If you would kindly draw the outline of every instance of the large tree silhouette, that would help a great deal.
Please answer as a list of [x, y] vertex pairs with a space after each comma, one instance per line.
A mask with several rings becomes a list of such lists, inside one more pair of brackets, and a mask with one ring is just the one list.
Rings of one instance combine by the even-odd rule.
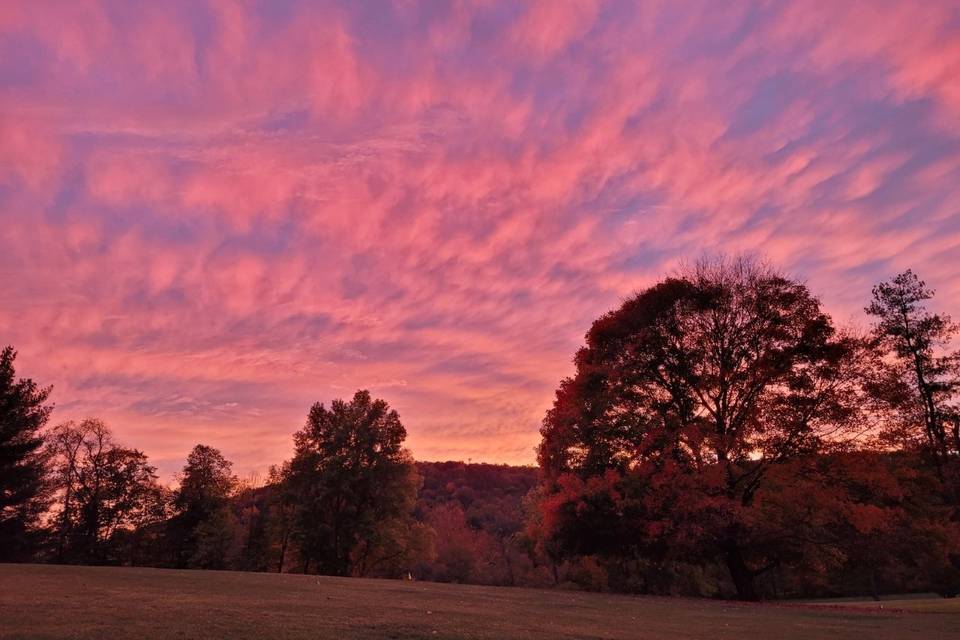
[[165, 493], [158, 483], [154, 467], [149, 464], [146, 455], [140, 451], [116, 445], [109, 429], [101, 420], [87, 419], [78, 424], [70, 422], [58, 425], [48, 434], [48, 452], [51, 464], [51, 481], [58, 497], [58, 512], [53, 520], [57, 541], [55, 558], [60, 561], [100, 564], [122, 561], [118, 541], [121, 535], [160, 521], [165, 515]]
[[41, 388], [31, 379], [17, 378], [14, 363], [17, 353], [9, 346], [0, 351], [0, 562], [26, 558], [32, 552], [40, 532], [38, 525], [47, 503], [45, 499], [44, 462], [41, 450], [43, 443], [41, 431], [48, 418], [53, 405], [46, 404], [51, 388]]
[[357, 547], [362, 542], [376, 540], [378, 547], [393, 546], [382, 539], [399, 519], [408, 518], [416, 498], [419, 478], [409, 453], [403, 448], [406, 432], [397, 413], [383, 399], [372, 400], [368, 391], [358, 391], [350, 402], [334, 399], [329, 409], [319, 403], [312, 405], [305, 426], [295, 434], [295, 455], [287, 469], [286, 488], [295, 498], [296, 507], [294, 535], [305, 572], [313, 568], [320, 573], [349, 576], [360, 563], [366, 564], [371, 559], [357, 556], [367, 551]]
[[851, 418], [855, 386], [846, 371], [854, 343], [839, 337], [817, 299], [803, 286], [751, 260], [720, 260], [703, 262], [636, 295], [594, 323], [575, 359], [577, 375], [563, 381], [543, 425], [539, 459], [552, 492], [544, 502], [556, 534], [574, 552], [664, 557], [671, 554], [702, 555], [724, 561], [740, 598], [755, 598], [754, 578], [778, 561], [766, 538], [761, 539], [752, 510], [771, 468], [797, 456], [814, 453]]
[[232, 472], [232, 463], [226, 459], [218, 449], [198, 443], [191, 451], [180, 475], [180, 487], [174, 492], [173, 507], [175, 514], [167, 524], [176, 566], [185, 567], [219, 569], [226, 568], [229, 548], [233, 540], [234, 524], [230, 501], [238, 482]]

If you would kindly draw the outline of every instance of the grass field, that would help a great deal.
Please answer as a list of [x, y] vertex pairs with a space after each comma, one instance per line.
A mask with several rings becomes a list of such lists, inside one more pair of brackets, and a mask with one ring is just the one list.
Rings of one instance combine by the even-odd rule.
[[913, 594], [902, 596], [885, 596], [879, 601], [867, 598], [841, 598], [825, 600], [807, 601], [803, 604], [820, 605], [829, 605], [867, 609], [876, 609], [915, 612], [916, 613], [939, 613], [960, 615], [960, 598], [946, 599], [939, 597], [934, 594]]
[[751, 604], [554, 591], [270, 574], [0, 564], [0, 638], [150, 639], [321, 638], [590, 638], [623, 639], [761, 638], [782, 639], [818, 638], [870, 640], [915, 638], [929, 640], [960, 637], [960, 604], [910, 599], [895, 610], [849, 603], [840, 606]]

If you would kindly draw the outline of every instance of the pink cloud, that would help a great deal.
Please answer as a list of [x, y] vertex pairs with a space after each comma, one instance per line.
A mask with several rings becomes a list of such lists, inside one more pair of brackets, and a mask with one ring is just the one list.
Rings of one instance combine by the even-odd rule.
[[282, 461], [309, 405], [368, 387], [400, 409], [416, 456], [532, 462], [538, 424], [590, 321], [680, 262], [706, 251], [759, 250], [809, 282], [839, 318], [857, 317], [873, 282], [911, 265], [940, 290], [939, 302], [947, 312], [960, 292], [960, 267], [949, 257], [960, 251], [960, 137], [955, 83], [958, 27], [948, 3], [775, 5], [639, 3], [512, 3], [386, 4], [374, 16], [360, 3], [183, 3], [103, 7], [97, 2], [69, 14], [42, 3], [3, 7], [0, 19], [0, 51], [19, 65], [0, 65], [0, 272], [4, 282], [0, 340], [18, 346], [24, 372], [56, 386], [57, 420], [100, 414], [130, 444], [142, 447], [170, 473], [197, 440], [222, 447], [244, 470]]
[[49, 188], [58, 173], [62, 150], [55, 133], [47, 128], [42, 120], [14, 113], [6, 114], [0, 113], [0, 181], [9, 182], [22, 182], [25, 188], [34, 192]]
[[519, 46], [521, 55], [530, 55], [542, 59], [552, 56], [589, 32], [595, 19], [598, 8], [598, 2], [575, 0], [541, 0], [524, 5], [524, 14], [514, 25], [512, 36]]

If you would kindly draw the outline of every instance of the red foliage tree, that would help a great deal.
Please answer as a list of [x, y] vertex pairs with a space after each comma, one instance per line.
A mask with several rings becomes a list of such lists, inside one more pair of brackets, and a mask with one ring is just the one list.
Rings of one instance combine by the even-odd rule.
[[544, 502], [549, 530], [572, 552], [666, 559], [679, 554], [724, 562], [740, 598], [756, 598], [755, 578], [778, 561], [750, 533], [758, 496], [774, 468], [798, 457], [811, 455], [853, 423], [857, 385], [850, 369], [857, 343], [838, 334], [807, 287], [750, 260], [722, 260], [700, 263], [680, 276], [667, 278], [596, 321], [576, 357], [576, 376], [563, 381], [543, 426], [539, 460], [551, 491]]

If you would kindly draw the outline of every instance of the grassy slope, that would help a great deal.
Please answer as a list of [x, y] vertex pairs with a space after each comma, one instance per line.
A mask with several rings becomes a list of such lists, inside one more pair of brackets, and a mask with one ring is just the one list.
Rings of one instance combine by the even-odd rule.
[[947, 613], [916, 613], [813, 606], [750, 605], [680, 599], [648, 598], [586, 593], [270, 574], [0, 564], [0, 638], [110, 638], [114, 639], [183, 638], [619, 638], [667, 639], [684, 638], [815, 638], [886, 639], [914, 637], [929, 640], [960, 637], [960, 616]]

